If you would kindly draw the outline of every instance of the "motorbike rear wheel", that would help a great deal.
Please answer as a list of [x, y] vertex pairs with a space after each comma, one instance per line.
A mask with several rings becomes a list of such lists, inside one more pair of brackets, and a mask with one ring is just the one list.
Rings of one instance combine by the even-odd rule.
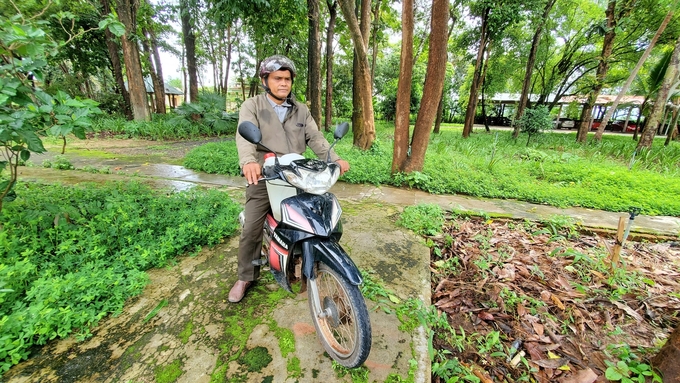
[[[309, 308], [320, 342], [331, 357], [344, 367], [353, 368], [360, 366], [368, 357], [371, 345], [371, 326], [367, 308], [359, 287], [350, 283], [343, 277], [320, 261], [316, 268], [316, 279], [308, 281], [317, 287], [310, 286], [309, 293]], [[320, 302], [321, 311], [317, 312], [314, 301]]]

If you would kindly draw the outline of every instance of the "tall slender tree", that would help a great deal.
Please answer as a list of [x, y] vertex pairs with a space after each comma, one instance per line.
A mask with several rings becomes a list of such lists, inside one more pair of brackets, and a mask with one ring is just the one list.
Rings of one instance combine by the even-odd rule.
[[500, 2], [493, 0], [478, 0], [470, 5], [470, 12], [481, 20], [477, 53], [466, 113], [464, 122], [463, 137], [467, 138], [472, 131], [480, 90], [483, 84], [483, 75], [484, 63], [490, 54], [489, 47], [491, 41], [499, 37], [510, 26], [519, 21], [523, 14], [523, 9], [533, 7], [533, 1], [513, 0], [508, 0]]
[[[416, 120], [412, 139], [410, 155], [408, 155], [408, 150], [402, 146], [399, 151], [402, 156], [406, 151], [407, 155], [396, 167], [399, 171], [407, 172], [421, 171], [424, 163], [425, 154], [433, 124], [435, 120], [439, 101], [441, 97], [447, 62], [447, 44], [448, 40], [447, 25], [449, 18], [449, 5], [448, 0], [432, 0], [431, 28], [429, 39], [429, 52], [424, 89], [419, 111]], [[395, 128], [395, 153], [396, 149], [396, 126]], [[405, 130], [408, 136], [408, 123]], [[399, 141], [403, 146], [403, 140]], [[403, 132], [399, 132], [402, 137]], [[395, 169], [395, 163], [392, 168]]]
[[581, 113], [580, 123], [576, 139], [577, 142], [586, 142], [588, 133], [592, 123], [593, 115], [593, 110], [599, 95], [605, 84], [605, 78], [608, 72], [618, 26], [621, 20], [629, 15], [636, 0], [609, 0], [605, 12], [606, 17], [605, 24], [602, 28], [604, 32], [601, 54], [599, 58], [595, 79]]
[[313, 118], [319, 127], [321, 126], [321, 51], [320, 28], [320, 13], [319, 0], [307, 0], [308, 11], [307, 15], [308, 19], [308, 57], [307, 90], [307, 96], [310, 106], [310, 112]]
[[121, 38], [122, 48], [125, 67], [125, 71], [127, 78], [133, 116], [135, 120], [148, 120], [150, 117], [147, 105], [147, 95], [143, 77], [139, 51], [136, 40], [134, 37], [137, 29], [137, 17], [138, 3], [133, 0], [117, 0], [117, 11], [119, 20], [125, 27], [125, 33]]
[[[532, 39], [532, 43], [526, 65], [525, 74], [521, 93], [515, 117], [515, 121], [519, 121], [523, 114], [528, 102], [532, 76], [540, 41], [544, 27], [556, 0], [547, 0], [543, 9], [543, 12], [540, 19], [536, 24], [537, 25]], [[520, 128], [517, 124], [514, 124], [513, 137], [517, 138], [519, 136]]]
[[373, 30], [371, 34], [372, 46], [371, 76], [372, 84], [375, 79], [375, 70], [378, 53], [378, 31], [380, 23], [381, 11], [382, 0], [376, 0], [375, 5], [372, 11], [373, 15]]
[[196, 40], [194, 32], [194, 25], [191, 12], [191, 5], [188, 0], [180, 0], [180, 8], [179, 6], [182, 30], [183, 44], [185, 50], [186, 66], [188, 77], [189, 102], [196, 102], [198, 97], [198, 74], [196, 52]]
[[680, 37], [678, 37], [671, 59], [665, 74], [664, 79], [660, 88], [650, 116], [647, 121], [637, 146], [637, 150], [644, 148], [651, 148], [657, 131], [660, 119], [669, 97], [672, 88], [677, 81], [680, 73]]
[[[129, 121], [134, 119], [132, 112], [130, 96], [128, 91], [125, 86], [125, 82], [123, 74], [122, 65], [120, 57], [120, 47], [114, 34], [107, 28], [105, 32], [107, 49], [109, 54], [109, 58], [113, 75], [116, 85], [116, 92], [120, 94], [123, 99], [123, 108], [122, 112]], [[109, 0], [101, 0], [102, 8], [102, 16], [109, 14], [111, 11]]]
[[678, 0], [674, 3], [654, 35], [635, 67], [630, 74], [626, 82], [623, 86], [612, 105], [608, 109], [602, 120], [599, 128], [595, 135], [595, 140], [600, 142], [605, 128], [613, 114], [613, 113], [617, 108], [623, 96], [628, 90], [633, 81], [636, 77], [638, 72], [651, 53], [653, 47], [655, 46], [656, 42], [667, 26], [670, 21], [678, 2]]
[[402, 170], [409, 155], [409, 137], [410, 115], [413, 63], [414, 5], [414, 0], [402, 0], [402, 33], [400, 63], [398, 86], [396, 102], [394, 146], [392, 165], [392, 174]]
[[329, 12], [329, 19], [327, 28], [326, 43], [326, 78], [325, 101], [325, 113], [324, 126], [326, 131], [330, 131], [330, 127], [332, 122], [333, 79], [333, 66], [334, 52], [333, 45], [335, 33], [335, 28], [337, 16], [337, 0], [326, 0]]
[[375, 126], [373, 113], [372, 90], [372, 85], [370, 75], [370, 68], [368, 58], [368, 37], [370, 22], [370, 0], [362, 0], [361, 11], [362, 24], [360, 27], [359, 21], [355, 13], [355, 8], [352, 0], [338, 0], [344, 18], [347, 23], [354, 46], [355, 57], [357, 64], [354, 73], [354, 82], [356, 91], [354, 95], [353, 127], [354, 145], [361, 149], [366, 150], [370, 148], [375, 138]]

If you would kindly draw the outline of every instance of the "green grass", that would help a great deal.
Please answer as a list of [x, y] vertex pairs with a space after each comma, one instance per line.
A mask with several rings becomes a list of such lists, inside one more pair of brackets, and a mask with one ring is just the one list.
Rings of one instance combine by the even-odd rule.
[[[0, 217], [2, 228], [0, 234], [0, 281], [0, 374], [27, 357], [32, 346], [75, 333], [78, 338], [87, 338], [93, 326], [106, 315], [120, 312], [127, 298], [141, 293], [148, 280], [145, 270], [170, 264], [177, 256], [198, 251], [204, 245], [214, 245], [237, 231], [237, 216], [241, 208], [219, 191], [195, 189], [186, 192], [165, 194], [138, 183], [131, 182], [101, 185], [85, 184], [69, 187], [20, 182], [16, 187], [18, 198], [3, 207]], [[168, 303], [164, 299], [144, 320], [149, 320]]]
[[[377, 123], [377, 140], [369, 151], [361, 151], [352, 146], [352, 136], [345, 137], [336, 147], [338, 154], [351, 163], [351, 170], [340, 178], [346, 182], [380, 184], [414, 188], [437, 194], [463, 194], [475, 197], [513, 199], [561, 207], [577, 206], [602, 210], [627, 212], [632, 207], [639, 207], [643, 214], [680, 216], [680, 142], [673, 142], [667, 147], [663, 146], [663, 139], [658, 139], [651, 150], [635, 153], [636, 142], [628, 135], [605, 135], [602, 142], [575, 143], [575, 133], [545, 133], [533, 138], [528, 147], [522, 134], [518, 140], [512, 138], [510, 131], [475, 132], [467, 139], [462, 138], [461, 127], [446, 125], [440, 134], [431, 136], [422, 172], [390, 175], [393, 147], [393, 124]], [[184, 165], [195, 170], [234, 175], [239, 174], [234, 141], [226, 141], [197, 148], [188, 154]]]
[[[234, 134], [236, 127], [236, 122], [232, 120], [224, 121], [213, 116], [209, 116], [196, 121], [186, 118], [175, 113], [170, 113], [166, 115], [153, 115], [153, 121], [129, 121], [120, 116], [104, 116], [93, 120], [92, 129], [96, 132], [106, 132], [111, 134], [128, 138], [145, 138], [155, 140], [169, 140], [192, 139], [208, 136], [218, 136], [230, 134]], [[215, 121], [221, 122], [217, 125]]]

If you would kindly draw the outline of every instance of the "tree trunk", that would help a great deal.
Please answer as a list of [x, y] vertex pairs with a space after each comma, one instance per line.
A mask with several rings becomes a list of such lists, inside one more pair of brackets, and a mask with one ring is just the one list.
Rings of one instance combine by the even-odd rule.
[[[149, 97], [149, 112], [152, 118], [154, 113], [156, 113], [156, 102], [157, 96], [155, 93], [157, 80], [152, 58], [148, 42], [148, 38], [145, 31], [143, 31], [144, 37], [140, 39], [140, 43], [141, 43], [144, 54], [143, 55], [143, 60], [146, 60], [146, 64], [149, 68], [149, 75], [151, 79], [151, 83], [153, 87], [153, 93], [147, 93]], [[146, 78], [145, 80], [145, 88], [146, 86]]]
[[488, 61], [489, 63], [488, 57], [484, 62], [482, 71], [481, 82], [482, 84], [481, 89], [482, 115], [484, 127], [486, 132], [490, 134], [490, 128], [488, 122], [488, 118], [486, 110], [485, 92], [486, 90], [486, 82], [485, 80], [488, 67]]
[[130, 39], [136, 30], [136, 16], [138, 7], [138, 3], [128, 0], [117, 0], [117, 10], [119, 21], [125, 26], [126, 32], [121, 38], [124, 62], [125, 65], [132, 110], [134, 120], [149, 120], [149, 115], [147, 107], [147, 97], [143, 77], [138, 47], [135, 41]]
[[663, 383], [680, 383], [680, 363], [677, 362], [680, 360], [680, 327], [678, 325], [667, 340], [665, 345], [651, 361], [652, 366], [658, 369], [663, 374]]
[[191, 19], [190, 10], [186, 0], [180, 0], [180, 10], [182, 30], [187, 66], [189, 86], [189, 98], [188, 102], [196, 102], [198, 97], [198, 83], [195, 36], [193, 30], [193, 23]]
[[535, 64], [536, 56], [544, 25], [556, 0], [548, 0], [543, 11], [541, 22], [537, 23], [538, 25], [533, 36], [532, 42], [526, 66], [522, 90], [515, 117], [513, 124], [513, 137], [517, 138], [520, 132], [520, 128], [515, 122], [521, 118], [528, 103], [531, 80], [533, 73], [533, 69]]
[[[438, 134], [440, 133], [440, 129], [443, 118], [444, 100], [445, 95], [444, 93], [446, 88], [442, 88], [442, 93], [439, 101], [435, 123], [433, 133]], [[449, 15], [451, 22], [448, 30], [447, 37], [447, 42], [449, 38], [450, 39], [453, 29], [456, 23], [457, 17], [453, 7], [449, 7]]]
[[[116, 92], [122, 95], [123, 101], [123, 109], [122, 111], [128, 120], [133, 120], [134, 117], [132, 113], [130, 97], [129, 93], [126, 88], [122, 70], [122, 66], [119, 53], [119, 47], [116, 41], [116, 37], [107, 28], [105, 29], [106, 43], [113, 74], [116, 82]], [[110, 4], [108, 0], [101, 0], [103, 14], [107, 14], [111, 12]]]
[[436, 115], [439, 100], [441, 96], [446, 70], [448, 37], [446, 32], [449, 12], [449, 5], [448, 0], [432, 0], [432, 11], [431, 32], [429, 38], [429, 54], [423, 93], [419, 112], [415, 123], [410, 158], [403, 170], [406, 172], [421, 171], [423, 167], [425, 155], [428, 145], [430, 134]]
[[319, 18], [320, 17], [319, 0], [307, 0], [308, 10], [308, 23], [309, 27], [308, 36], [308, 87], [307, 85], [308, 100], [310, 104], [310, 114], [320, 128], [321, 124], [321, 48]]
[[443, 91], [438, 104], [438, 105], [435, 122], [433, 133], [438, 134], [440, 133], [440, 129], [443, 115], [444, 93], [443, 95]]
[[159, 53], [158, 52], [157, 42], [155, 40], [153, 36], [153, 31], [149, 30], [145, 30], [145, 37], [147, 38], [142, 40], [144, 49], [148, 57], [151, 78], [154, 89], [155, 113], [166, 114], [165, 103], [165, 92]]
[[586, 142], [588, 132], [592, 122], [592, 111], [598, 96], [604, 85], [604, 81], [607, 74], [609, 61], [613, 48], [614, 39], [616, 35], [616, 19], [615, 15], [616, 5], [616, 0], [609, 0], [606, 12], [606, 32], [604, 38], [602, 51], [596, 74], [596, 81], [589, 95], [588, 100], [582, 111], [581, 118], [581, 122], [579, 126], [576, 141], [582, 143]]
[[227, 35], [226, 38], [227, 42], [226, 51], [226, 66], [224, 74], [224, 78], [222, 88], [222, 92], [225, 96], [226, 101], [228, 104], [228, 97], [229, 75], [231, 60], [232, 41], [231, 36], [231, 23], [226, 28]]
[[[595, 140], [600, 141], [606, 126], [611, 118], [611, 117], [618, 106], [622, 97], [628, 90], [633, 81], [636, 77], [638, 72], [651, 53], [652, 49], [659, 37], [663, 32], [670, 21], [673, 14], [674, 8], [672, 7], [667, 14], [643, 54], [638, 61], [623, 87], [620, 91], [611, 107], [603, 118], [600, 126], [595, 135]], [[625, 126], [623, 131], [625, 132]]]
[[379, 24], [380, 18], [380, 12], [381, 8], [382, 0], [377, 0], [373, 12], [373, 32], [371, 36], [372, 38], [372, 51], [371, 74], [371, 80], [373, 84], [375, 77], [375, 69], [377, 58], [378, 41], [377, 36], [377, 32]]
[[396, 103], [395, 122], [394, 146], [392, 166], [392, 173], [396, 173], [403, 170], [407, 158], [409, 154], [409, 135], [411, 94], [413, 65], [413, 45], [414, 23], [414, 0], [402, 0], [402, 35], [399, 77]]
[[477, 104], [479, 91], [481, 84], [480, 78], [481, 78], [482, 65], [484, 60], [484, 55], [488, 41], [488, 19], [490, 8], [486, 8], [482, 17], [482, 22], [480, 36], [480, 42], [470, 92], [464, 124], [463, 135], [464, 139], [469, 137], [473, 127]]
[[[372, 95], [372, 84], [370, 80], [370, 68], [368, 60], [367, 46], [368, 40], [368, 33], [370, 25], [370, 1], [366, 0], [362, 1], [362, 24], [361, 29], [354, 11], [354, 6], [351, 0], [338, 0], [341, 10], [349, 28], [351, 37], [354, 45], [357, 62], [357, 69], [354, 74], [354, 79], [357, 91], [355, 96], [360, 102], [356, 103], [354, 112], [353, 125], [354, 145], [361, 149], [366, 150], [370, 148], [375, 138], [375, 128], [373, 112]], [[357, 110], [358, 106], [362, 110]], [[361, 116], [361, 121], [359, 121], [359, 116]]]
[[152, 30], [150, 30], [151, 47], [155, 63], [156, 74], [159, 81], [160, 88], [155, 92], [157, 98], [161, 100], [159, 103], [157, 100], [157, 112], [164, 114], [166, 113], [166, 105], [165, 101], [166, 99], [164, 78], [162, 69], [162, 65], [159, 50], [158, 41], [155, 32]]
[[332, 123], [332, 99], [333, 85], [332, 81], [333, 69], [333, 60], [334, 54], [333, 50], [334, 32], [337, 16], [337, 1], [326, 0], [328, 7], [330, 16], [328, 26], [326, 40], [326, 86], [325, 113], [324, 126], [326, 131], [331, 131], [330, 127]]
[[658, 123], [669, 95], [670, 90], [680, 70], [679, 66], [680, 62], [680, 36], [677, 41], [666, 72], [651, 113], [649, 119], [647, 119], [644, 130], [638, 142], [637, 149], [646, 148], [651, 148], [656, 131], [658, 127]]
[[679, 105], [675, 105], [673, 109], [673, 114], [667, 135], [667, 138], [664, 145], [668, 146], [672, 140], [676, 137], [678, 130], [678, 123], [680, 115], [680, 107]]

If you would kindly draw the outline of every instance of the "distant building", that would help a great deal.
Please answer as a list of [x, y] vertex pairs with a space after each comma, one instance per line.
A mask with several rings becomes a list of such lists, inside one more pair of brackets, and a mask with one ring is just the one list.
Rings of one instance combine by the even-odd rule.
[[[184, 93], [183, 91], [168, 84], [164, 82], [164, 87], [166, 99], [166, 105], [171, 108], [175, 108], [183, 102], [184, 97]], [[155, 96], [153, 83], [150, 77], [148, 76], [144, 78], [145, 89], [148, 96], [148, 103], [149, 107], [153, 107], [154, 103], [154, 98]], [[129, 89], [126, 81], [125, 83], [126, 89]]]
[[[166, 98], [166, 104], [171, 108], [175, 108], [183, 101], [184, 95], [183, 91], [172, 86], [164, 82], [164, 87]], [[151, 104], [154, 105], [153, 98], [155, 94], [152, 79], [148, 76], [144, 78], [145, 88], [148, 95], [149, 95]]]

